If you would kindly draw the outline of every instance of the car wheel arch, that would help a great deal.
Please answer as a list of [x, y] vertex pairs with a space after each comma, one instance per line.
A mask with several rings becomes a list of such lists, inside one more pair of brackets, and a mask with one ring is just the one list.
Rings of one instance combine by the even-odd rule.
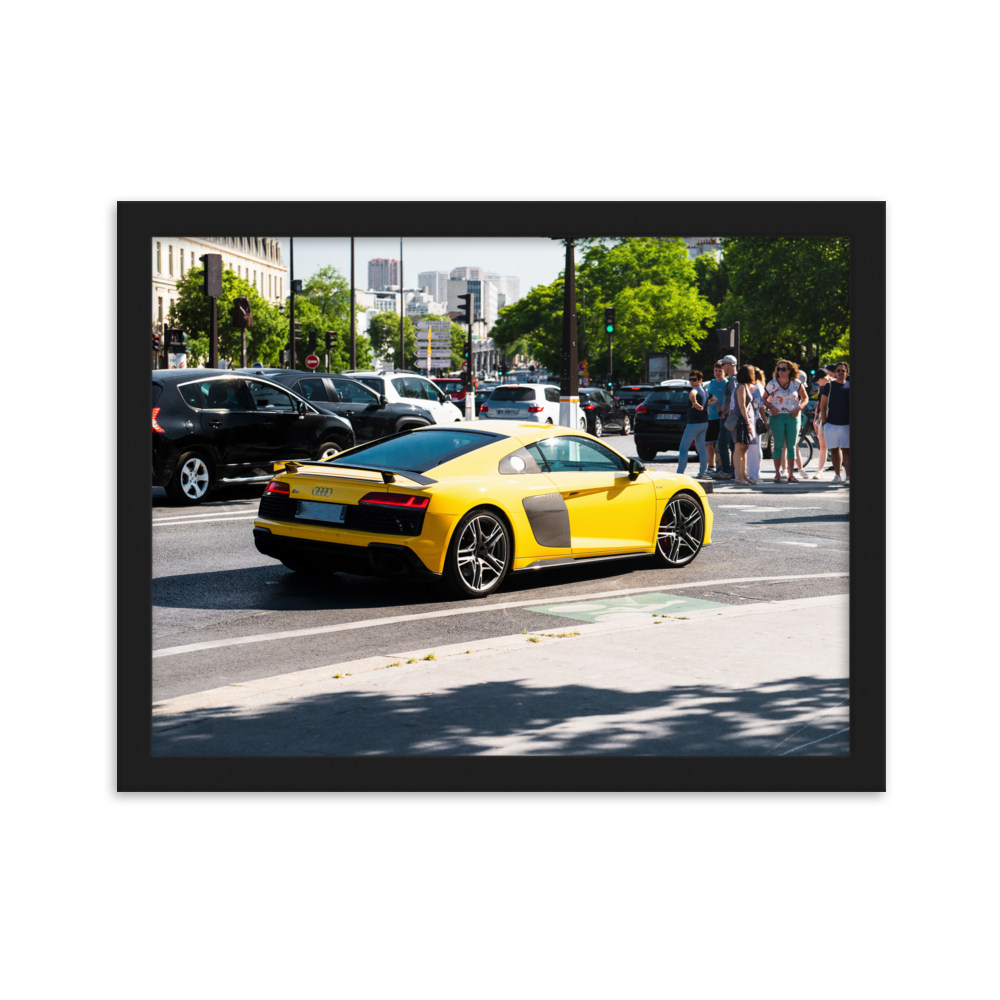
[[484, 510], [497, 514], [503, 521], [510, 536], [512, 549], [511, 561], [516, 557], [517, 539], [513, 523], [513, 519], [508, 511], [493, 500], [486, 502], [478, 502], [473, 504], [456, 517], [444, 545], [446, 551], [451, 544], [456, 528], [465, 516], [473, 510]]

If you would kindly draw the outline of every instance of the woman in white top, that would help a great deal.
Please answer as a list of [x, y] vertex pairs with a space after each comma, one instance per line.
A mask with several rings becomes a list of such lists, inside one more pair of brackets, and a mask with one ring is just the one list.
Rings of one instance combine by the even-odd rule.
[[774, 483], [782, 482], [781, 473], [786, 456], [788, 461], [788, 483], [797, 483], [794, 473], [799, 426], [799, 416], [808, 403], [808, 395], [803, 385], [797, 379], [799, 369], [795, 363], [782, 359], [777, 362], [773, 379], [767, 383], [763, 399], [770, 412], [770, 426], [773, 437], [773, 457], [775, 465]]

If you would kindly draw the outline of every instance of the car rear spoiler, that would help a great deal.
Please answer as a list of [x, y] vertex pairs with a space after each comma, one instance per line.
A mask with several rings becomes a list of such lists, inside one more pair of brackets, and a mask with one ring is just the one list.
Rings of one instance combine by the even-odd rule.
[[[349, 465], [342, 463], [299, 461], [274, 462], [274, 473], [284, 472], [293, 473], [304, 467], [320, 467], [328, 473], [332, 470], [370, 471], [380, 473], [384, 484], [394, 483], [397, 476], [407, 479], [421, 486], [436, 484], [436, 480], [411, 471], [381, 466], [357, 464]], [[361, 477], [346, 476], [342, 477], [362, 481], [369, 481]]]

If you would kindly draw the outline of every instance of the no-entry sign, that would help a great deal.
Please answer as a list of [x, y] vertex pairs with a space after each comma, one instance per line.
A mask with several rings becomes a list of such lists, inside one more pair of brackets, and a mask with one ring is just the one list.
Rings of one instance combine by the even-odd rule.
[[311, 354], [305, 358], [305, 365], [310, 370], [314, 370], [320, 365], [320, 360], [318, 356]]

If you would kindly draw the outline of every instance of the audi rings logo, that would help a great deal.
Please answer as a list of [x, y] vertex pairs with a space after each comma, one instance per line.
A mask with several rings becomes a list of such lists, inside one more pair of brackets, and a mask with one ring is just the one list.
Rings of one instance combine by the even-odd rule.
[[329, 487], [315, 487], [312, 491], [312, 495], [317, 496], [328, 496], [332, 495], [333, 490]]

